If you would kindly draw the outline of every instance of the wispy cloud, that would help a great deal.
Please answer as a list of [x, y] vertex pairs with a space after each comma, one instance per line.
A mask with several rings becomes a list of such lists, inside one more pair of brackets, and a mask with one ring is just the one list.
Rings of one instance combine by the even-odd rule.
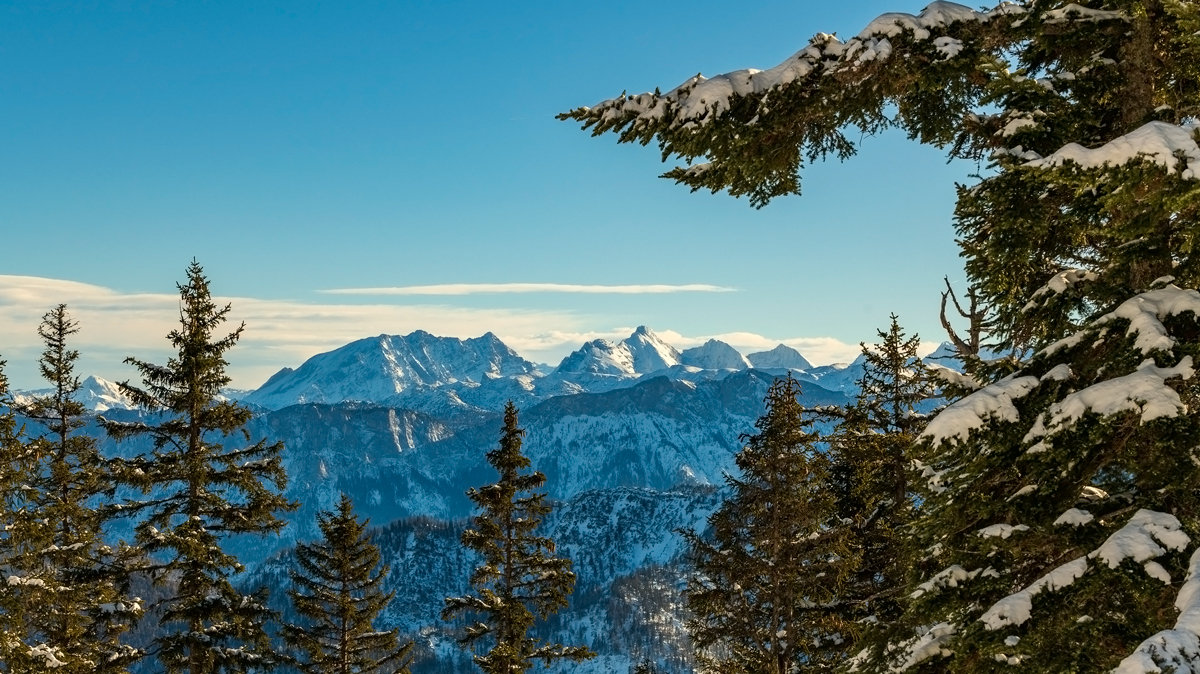
[[638, 285], [591, 285], [544, 283], [497, 283], [493, 284], [447, 284], [389, 287], [332, 289], [318, 291], [326, 294], [343, 295], [390, 295], [394, 296], [439, 295], [447, 296], [479, 294], [532, 293], [626, 294], [659, 294], [689, 292], [706, 292], [710, 293], [735, 292], [734, 288], [703, 284], [666, 285], [662, 284]]

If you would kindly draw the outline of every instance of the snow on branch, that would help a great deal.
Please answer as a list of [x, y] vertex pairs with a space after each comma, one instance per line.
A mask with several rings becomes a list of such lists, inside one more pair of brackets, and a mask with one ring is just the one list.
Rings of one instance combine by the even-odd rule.
[[[1181, 522], [1173, 515], [1140, 508], [1123, 527], [1114, 533], [1096, 550], [1052, 570], [1027, 587], [998, 601], [979, 618], [987, 630], [992, 631], [1011, 625], [1018, 626], [1026, 622], [1031, 616], [1033, 597], [1044, 591], [1055, 591], [1069, 586], [1089, 570], [1089, 560], [1098, 560], [1115, 569], [1128, 559], [1142, 564], [1147, 574], [1161, 580], [1166, 571], [1153, 560], [1171, 551], [1184, 550], [1191, 540], [1182, 530]], [[1200, 605], [1197, 605], [1196, 626], [1200, 628]], [[1193, 554], [1192, 569], [1196, 569], [1197, 557]], [[1129, 670], [1150, 672], [1159, 670]]]
[[1033, 293], [1029, 302], [1022, 308], [1023, 312], [1029, 311], [1037, 307], [1047, 295], [1057, 296], [1084, 283], [1097, 280], [1098, 276], [1095, 272], [1082, 269], [1069, 269], [1056, 274], [1043, 286]]
[[[873, 20], [856, 37], [844, 42], [831, 34], [819, 33], [808, 45], [780, 64], [767, 70], [745, 69], [706, 78], [698, 74], [663, 95], [656, 92], [616, 98], [599, 103], [594, 109], [580, 109], [603, 127], [632, 117], [634, 126], [661, 121], [670, 112], [676, 122], [683, 125], [707, 123], [729, 109], [731, 99], [736, 96], [760, 95], [779, 87], [804, 79], [816, 71], [832, 72], [891, 57], [893, 49], [890, 39], [909, 31], [915, 41], [930, 40], [931, 32], [960, 22], [986, 22], [995, 17], [1025, 13], [1025, 8], [1006, 2], [987, 12], [980, 12], [954, 2], [936, 1], [924, 8], [919, 14], [886, 13]], [[934, 39], [934, 48], [948, 58], [956, 57], [964, 46], [960, 40], [947, 36]]]
[[1200, 593], [1200, 548], [1191, 555], [1187, 577], [1174, 604], [1181, 611], [1173, 629], [1160, 631], [1143, 642], [1113, 670], [1112, 674], [1156, 674], [1166, 671], [1171, 671], [1177, 674], [1200, 674]]
[[1042, 15], [1044, 24], [1058, 24], [1072, 22], [1095, 22], [1111, 20], [1129, 21], [1128, 15], [1121, 11], [1092, 9], [1074, 3], [1070, 3], [1058, 9], [1047, 11]]
[[1018, 377], [1011, 375], [995, 383], [987, 386], [945, 408], [931, 421], [917, 441], [930, 440], [935, 445], [950, 439], [965, 440], [972, 431], [982, 427], [987, 420], [993, 418], [1003, 421], [1014, 422], [1019, 420], [1019, 414], [1013, 402], [1026, 396], [1041, 383], [1037, 377], [1030, 376]]
[[1176, 366], [1167, 368], [1157, 367], [1152, 359], [1145, 359], [1133, 373], [1101, 382], [1070, 394], [1061, 401], [1052, 405], [1044, 416], [1040, 416], [1021, 442], [1028, 442], [1069, 427], [1090, 411], [1105, 416], [1131, 411], [1141, 412], [1140, 422], [1144, 423], [1159, 418], [1174, 417], [1187, 411], [1177, 392], [1164, 384], [1166, 380], [1177, 377], [1187, 380], [1194, 375], [1191, 356], [1184, 356]]
[[1084, 169], [1093, 169], [1105, 166], [1120, 166], [1139, 158], [1144, 158], [1167, 168], [1169, 172], [1174, 173], [1179, 162], [1178, 153], [1182, 153], [1186, 161], [1187, 167], [1182, 174], [1183, 179], [1193, 180], [1200, 176], [1200, 150], [1194, 138], [1195, 126], [1180, 126], [1160, 121], [1152, 121], [1095, 149], [1089, 149], [1077, 143], [1069, 143], [1047, 157], [1029, 162], [1025, 166], [1040, 168], [1056, 167], [1070, 162]]

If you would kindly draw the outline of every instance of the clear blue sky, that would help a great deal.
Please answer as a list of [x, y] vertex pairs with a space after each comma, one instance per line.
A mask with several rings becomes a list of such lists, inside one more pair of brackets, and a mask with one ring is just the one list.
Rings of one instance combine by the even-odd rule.
[[[443, 2], [248, 2], [0, 3], [0, 274], [72, 281], [125, 293], [170, 293], [192, 256], [202, 261], [221, 295], [317, 305], [370, 304], [480, 312], [474, 335], [499, 328], [482, 323], [489, 311], [543, 317], [546, 328], [581, 334], [643, 324], [689, 336], [747, 332], [772, 338], [832, 337], [847, 343], [870, 340], [892, 310], [930, 340], [939, 340], [936, 313], [941, 277], [962, 278], [951, 223], [955, 182], [980, 169], [892, 135], [866, 140], [857, 159], [806, 168], [803, 197], [782, 199], [757, 212], [744, 200], [689, 191], [656, 177], [664, 168], [655, 149], [619, 145], [552, 118], [558, 112], [629, 92], [670, 88], [693, 74], [775, 66], [820, 30], [851, 36], [882, 11], [920, 11], [921, 3], [849, 2]], [[620, 295], [544, 293], [388, 297], [322, 294], [336, 288], [515, 282], [569, 284], [710, 284], [737, 292]], [[428, 329], [412, 311], [354, 324], [364, 335]], [[303, 348], [244, 364], [239, 383], [253, 386]], [[12, 363], [16, 384], [32, 385], [30, 367]], [[29, 350], [23, 342], [0, 347], [11, 362]], [[550, 361], [568, 347], [565, 342], [529, 356]], [[118, 333], [107, 332], [113, 353], [128, 351]], [[23, 301], [11, 286], [0, 304]], [[97, 360], [88, 366], [115, 375]], [[567, 315], [572, 325], [549, 325]]]

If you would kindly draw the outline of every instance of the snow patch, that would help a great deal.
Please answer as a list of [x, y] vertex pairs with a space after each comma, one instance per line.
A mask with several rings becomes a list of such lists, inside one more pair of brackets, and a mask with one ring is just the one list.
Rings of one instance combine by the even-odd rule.
[[1095, 149], [1089, 149], [1077, 143], [1069, 143], [1045, 158], [1029, 162], [1026, 166], [1038, 168], [1057, 167], [1069, 161], [1084, 169], [1093, 169], [1105, 166], [1119, 166], [1138, 158], [1144, 158], [1167, 168], [1169, 172], [1174, 173], [1179, 160], [1175, 154], [1182, 153], [1188, 166], [1181, 175], [1185, 179], [1196, 179], [1200, 150], [1195, 141], [1192, 129], [1160, 121], [1152, 121]]
[[1019, 414], [1013, 402], [1027, 395], [1039, 385], [1039, 378], [1031, 376], [1018, 377], [1011, 375], [950, 405], [933, 419], [918, 440], [930, 440], [934, 445], [952, 439], [966, 440], [970, 432], [982, 427], [987, 420], [994, 418], [1000, 421], [1014, 422], [1019, 420]]
[[1175, 367], [1159, 368], [1148, 358], [1131, 374], [1104, 381], [1068, 395], [1061, 401], [1052, 405], [1046, 413], [1038, 418], [1021, 442], [1029, 442], [1069, 427], [1090, 411], [1105, 416], [1131, 411], [1141, 412], [1140, 421], [1144, 423], [1159, 418], [1179, 416], [1187, 411], [1177, 392], [1165, 385], [1165, 381], [1177, 377], [1189, 380], [1194, 373], [1191, 356], [1184, 356]]

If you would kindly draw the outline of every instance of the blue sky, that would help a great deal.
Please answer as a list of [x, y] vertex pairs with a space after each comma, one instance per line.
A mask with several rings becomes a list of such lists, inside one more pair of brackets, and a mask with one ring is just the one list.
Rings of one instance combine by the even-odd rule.
[[[110, 377], [129, 376], [119, 358], [161, 354], [174, 283], [193, 256], [206, 266], [218, 295], [233, 298], [235, 315], [249, 322], [245, 349], [233, 356], [236, 384], [255, 387], [277, 368], [358, 337], [419, 329], [465, 337], [493, 330], [530, 359], [554, 362], [583, 341], [647, 324], [687, 347], [708, 336], [741, 333], [739, 348], [788, 339], [819, 361], [840, 358], [895, 313], [929, 340], [941, 340], [936, 313], [941, 277], [962, 278], [952, 229], [953, 185], [981, 168], [909, 142], [897, 133], [866, 140], [856, 159], [807, 167], [801, 196], [779, 200], [761, 211], [723, 194], [695, 193], [655, 177], [665, 169], [654, 148], [618, 145], [553, 119], [555, 113], [629, 92], [670, 88], [693, 74], [774, 66], [822, 30], [851, 36], [882, 11], [919, 11], [921, 3], [793, 2], [292, 2], [0, 3], [0, 339], [15, 385], [33, 386], [36, 318], [55, 301], [67, 301], [83, 321], [84, 370]], [[376, 295], [323, 293], [333, 289], [512, 283], [602, 286], [705, 285], [733, 291], [610, 293], [550, 292]]]

